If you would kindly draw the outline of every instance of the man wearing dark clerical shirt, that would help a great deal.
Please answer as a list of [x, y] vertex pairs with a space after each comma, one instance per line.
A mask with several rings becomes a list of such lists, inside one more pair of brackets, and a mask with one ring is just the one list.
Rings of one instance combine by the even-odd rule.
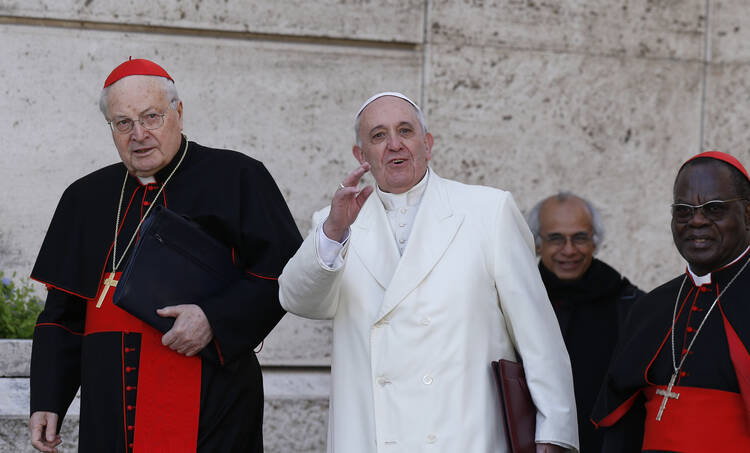
[[599, 215], [590, 202], [568, 192], [562, 192], [537, 203], [528, 214], [527, 219], [535, 240], [537, 254], [540, 258], [539, 271], [556, 314], [571, 361], [575, 391], [580, 447], [581, 453], [600, 452], [602, 447], [602, 432], [596, 430], [589, 420], [590, 413], [604, 377], [622, 325], [629, 309], [633, 303], [643, 292], [633, 285], [610, 266], [593, 257], [597, 247], [603, 239], [604, 232]]
[[[262, 452], [263, 395], [261, 371], [253, 350], [284, 315], [278, 300], [277, 277], [302, 240], [273, 178], [261, 163], [238, 152], [207, 148], [189, 140], [181, 133], [183, 108], [171, 76], [162, 68], [149, 60], [128, 60], [116, 68], [105, 81], [100, 104], [122, 162], [102, 168], [74, 182], [63, 192], [31, 276], [48, 287], [47, 302], [35, 328], [31, 366], [31, 441], [39, 451], [57, 452], [61, 421], [80, 386], [81, 392], [79, 452]], [[206, 299], [197, 301], [172, 301], [157, 314], [174, 319], [174, 325], [165, 335], [111, 303], [114, 290], [131, 252], [142, 221], [154, 205], [162, 205], [198, 223], [206, 232], [232, 249], [232, 257], [244, 276]], [[205, 348], [218, 358], [216, 363], [197, 354]], [[180, 269], [163, 269], [178, 274]]]
[[[601, 427], [617, 427], [623, 416], [645, 400], [645, 417], [638, 428], [643, 431], [642, 451], [699, 452], [750, 452], [750, 357], [747, 348], [750, 343], [750, 307], [747, 298], [750, 293], [749, 245], [750, 215], [750, 182], [747, 171], [737, 159], [725, 153], [710, 151], [691, 158], [680, 168], [674, 185], [671, 226], [675, 245], [687, 264], [686, 272], [639, 299], [632, 308], [594, 409], [592, 419]], [[605, 432], [605, 451], [629, 451], [614, 443], [609, 443]]]

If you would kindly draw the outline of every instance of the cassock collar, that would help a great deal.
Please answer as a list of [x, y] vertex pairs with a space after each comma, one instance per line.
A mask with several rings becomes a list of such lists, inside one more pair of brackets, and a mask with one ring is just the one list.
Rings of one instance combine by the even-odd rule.
[[613, 297], [629, 282], [621, 276], [619, 272], [600, 260], [594, 258], [589, 267], [580, 279], [571, 281], [567, 280], [561, 280], [539, 260], [539, 267], [540, 275], [553, 305], [558, 304], [580, 304], [599, 301], [606, 298]]
[[418, 205], [421, 200], [427, 186], [428, 177], [430, 172], [429, 167], [423, 178], [414, 186], [405, 193], [397, 194], [389, 193], [382, 191], [378, 186], [376, 189], [378, 196], [383, 204], [385, 209], [389, 211], [402, 207], [408, 207]]
[[145, 185], [153, 183], [156, 183], [154, 176], [150, 176], [148, 177], [137, 177], [137, 178], [141, 184], [141, 185]]
[[[139, 177], [134, 178], [142, 185], [146, 185], [150, 183], [162, 184], [169, 176], [182, 157], [183, 153], [188, 153], [185, 147], [187, 140], [186, 136], [182, 134], [182, 139], [179, 146], [179, 150], [167, 165], [152, 176], [143, 178]], [[187, 161], [190, 157], [189, 153], [185, 157], [182, 165], [185, 165]]]
[[687, 264], [687, 272], [690, 276], [695, 286], [700, 286], [712, 283], [712, 275], [716, 272], [723, 270], [733, 265], [745, 257], [750, 249], [749, 245], [738, 257], [728, 264], [712, 272], [710, 272], [702, 276], [699, 276], [692, 271], [689, 264]]

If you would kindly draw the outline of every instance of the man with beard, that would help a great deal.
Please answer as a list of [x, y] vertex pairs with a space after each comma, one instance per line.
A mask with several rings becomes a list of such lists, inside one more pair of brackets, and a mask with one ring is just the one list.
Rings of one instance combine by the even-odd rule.
[[[750, 305], [746, 302], [750, 289], [749, 249], [750, 213], [750, 182], [747, 171], [737, 159], [725, 153], [710, 151], [694, 156], [679, 169], [674, 185], [671, 226], [675, 245], [687, 263], [686, 272], [645, 295], [634, 304], [593, 412], [593, 421], [602, 427], [617, 427], [622, 417], [645, 399], [645, 417], [636, 430], [630, 430], [631, 437], [643, 429], [643, 451], [698, 452], [750, 452], [750, 356], [747, 349], [750, 344]], [[610, 442], [605, 432], [605, 452], [626, 451], [616, 442]]]
[[562, 192], [537, 203], [528, 214], [527, 220], [535, 239], [537, 254], [540, 258], [539, 270], [556, 314], [571, 362], [575, 392], [581, 453], [600, 452], [602, 447], [602, 433], [591, 424], [589, 417], [626, 316], [634, 301], [643, 293], [613, 268], [593, 256], [603, 237], [604, 231], [598, 213], [588, 201], [568, 192]]
[[[182, 134], [183, 107], [171, 77], [160, 65], [140, 58], [121, 63], [106, 80], [99, 100], [101, 109], [112, 130], [112, 137], [122, 162], [98, 170], [71, 184], [62, 195], [31, 276], [48, 287], [46, 303], [35, 330], [31, 363], [31, 438], [33, 446], [43, 452], [56, 452], [61, 440], [57, 434], [70, 402], [81, 387], [79, 451], [123, 453], [164, 452], [262, 452], [263, 387], [260, 367], [253, 350], [285, 314], [278, 301], [277, 276], [302, 239], [271, 175], [260, 162], [237, 152], [207, 148], [189, 140]], [[142, 223], [154, 205], [162, 205], [200, 225], [206, 232], [233, 250], [226, 257], [244, 272], [242, 277], [205, 299], [196, 301], [172, 301], [156, 314], [174, 319], [174, 325], [165, 335], [112, 303], [112, 296]], [[216, 362], [195, 355], [205, 349], [218, 358]], [[160, 272], [181, 273], [178, 267]]]

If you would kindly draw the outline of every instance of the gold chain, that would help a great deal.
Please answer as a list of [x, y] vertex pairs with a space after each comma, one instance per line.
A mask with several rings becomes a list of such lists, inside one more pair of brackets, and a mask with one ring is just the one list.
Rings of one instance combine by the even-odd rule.
[[123, 181], [118, 207], [115, 226], [114, 239], [112, 258], [112, 273], [116, 272], [116, 270], [122, 263], [129, 249], [138, 233], [141, 226], [155, 204], [163, 190], [181, 164], [187, 153], [188, 143], [187, 137], [183, 135], [185, 140], [185, 144], [182, 155], [176, 166], [168, 176], [160, 188], [146, 212], [141, 218], [122, 255], [119, 261], [116, 261], [117, 245], [117, 240], [119, 229], [121, 210], [127, 180], [129, 174], [126, 168], [125, 177]]
[[682, 356], [679, 366], [676, 361], [675, 350], [675, 335], [677, 306], [678, 306], [681, 293], [688, 276], [686, 273], [677, 296], [673, 313], [671, 338], [672, 350], [672, 363], [675, 375], [678, 375], [698, 335], [712, 311], [721, 297], [748, 265], [750, 263], [750, 259], [747, 259], [745, 263], [729, 282], [721, 291], [711, 305], [695, 333], [687, 348]]

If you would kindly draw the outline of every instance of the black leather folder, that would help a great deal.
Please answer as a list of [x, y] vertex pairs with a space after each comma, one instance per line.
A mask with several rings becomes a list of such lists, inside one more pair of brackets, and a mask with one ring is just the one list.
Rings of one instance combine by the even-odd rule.
[[491, 363], [497, 387], [504, 420], [506, 437], [510, 453], [534, 453], [536, 449], [535, 439], [536, 417], [536, 409], [528, 388], [522, 364], [502, 359]]
[[[140, 236], [117, 285], [113, 300], [116, 305], [162, 332], [168, 331], [174, 323], [174, 318], [157, 316], [156, 310], [165, 306], [196, 303], [220, 291], [242, 277], [242, 272], [234, 265], [230, 249], [207, 233], [196, 223], [162, 206], [155, 206], [152, 212], [142, 225]], [[211, 359], [217, 353], [210, 345], [203, 350], [208, 351]]]

